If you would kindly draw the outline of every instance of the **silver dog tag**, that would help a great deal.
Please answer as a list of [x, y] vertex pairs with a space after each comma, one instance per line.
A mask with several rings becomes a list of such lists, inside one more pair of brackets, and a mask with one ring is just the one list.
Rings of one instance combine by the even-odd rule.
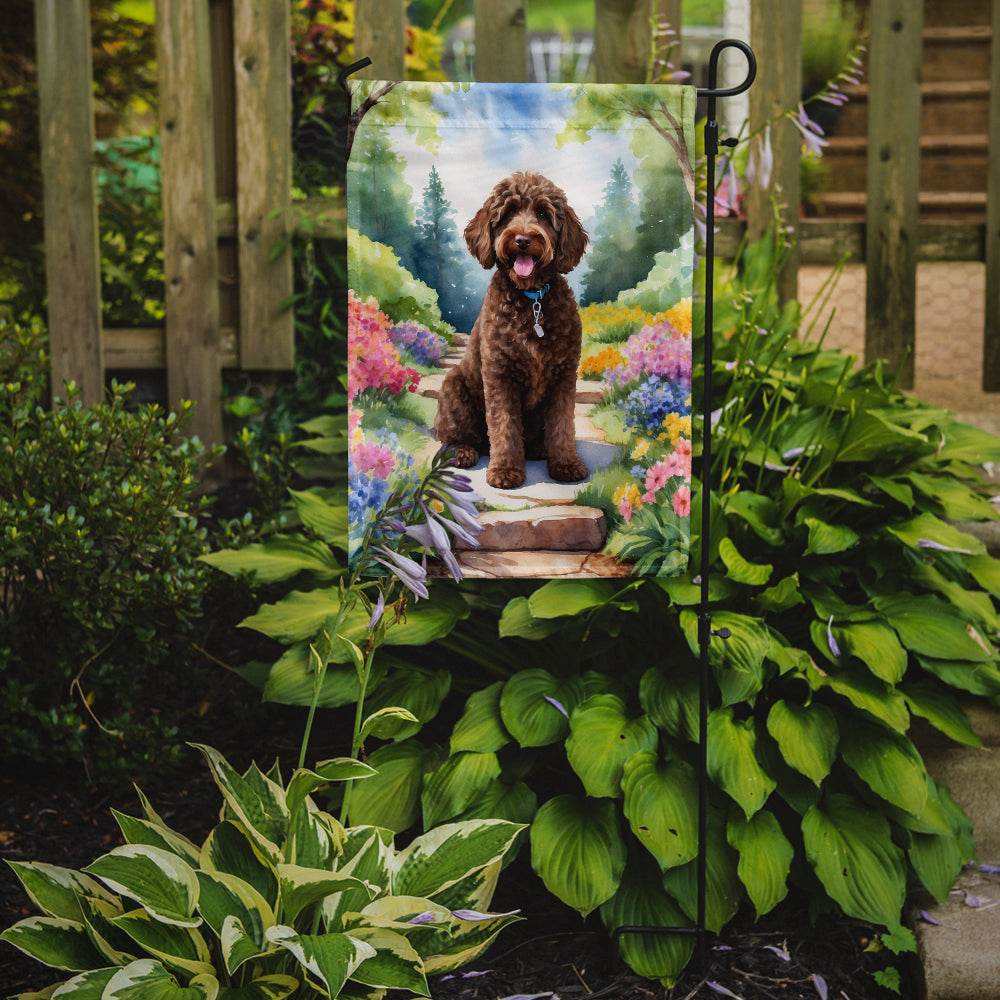
[[534, 320], [534, 324], [533, 328], [536, 335], [540, 338], [544, 336], [544, 331], [540, 322], [542, 311], [540, 301], [533, 301], [532, 306]]

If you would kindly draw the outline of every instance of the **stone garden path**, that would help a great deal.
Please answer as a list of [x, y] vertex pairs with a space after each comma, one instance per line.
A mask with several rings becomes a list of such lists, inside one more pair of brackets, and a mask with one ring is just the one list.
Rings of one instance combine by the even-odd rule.
[[[487, 501], [490, 509], [481, 515], [482, 530], [477, 549], [456, 551], [463, 573], [470, 578], [502, 578], [521, 577], [552, 578], [629, 576], [629, 567], [601, 553], [609, 533], [604, 513], [598, 509], [575, 504], [575, 496], [588, 482], [566, 484], [549, 481], [543, 460], [526, 462], [526, 484], [515, 490], [497, 490], [485, 484], [486, 457], [467, 472], [477, 493]], [[598, 383], [580, 380], [577, 388], [576, 421], [577, 450], [591, 472], [611, 462], [619, 449], [605, 441], [603, 433], [590, 420], [590, 409], [602, 398]], [[441, 359], [442, 373], [422, 376], [418, 393], [436, 400], [446, 372], [461, 361], [469, 336], [457, 333], [450, 353]]]

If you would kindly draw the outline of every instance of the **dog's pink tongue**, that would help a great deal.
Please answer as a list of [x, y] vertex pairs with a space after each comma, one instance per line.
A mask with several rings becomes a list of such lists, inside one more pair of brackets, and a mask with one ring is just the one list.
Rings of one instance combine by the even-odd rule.
[[534, 259], [529, 254], [519, 254], [516, 259], [514, 265], [514, 269], [518, 276], [525, 278], [529, 277], [533, 271], [535, 263]]

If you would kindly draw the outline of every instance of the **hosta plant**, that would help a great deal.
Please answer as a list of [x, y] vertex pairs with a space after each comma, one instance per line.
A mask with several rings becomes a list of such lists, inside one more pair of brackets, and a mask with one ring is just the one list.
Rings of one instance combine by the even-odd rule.
[[266, 773], [254, 765], [241, 775], [215, 750], [201, 746], [224, 802], [220, 820], [200, 846], [167, 826], [141, 794], [142, 818], [115, 813], [126, 841], [79, 872], [43, 863], [10, 863], [40, 913], [6, 929], [0, 938], [68, 976], [58, 987], [28, 996], [91, 1000], [276, 1000], [286, 997], [382, 998], [391, 988], [429, 997], [427, 975], [453, 969], [476, 957], [517, 914], [487, 913], [502, 862], [522, 827], [500, 820], [446, 824], [397, 850], [390, 830], [369, 826], [346, 827], [316, 806], [311, 794], [331, 782], [367, 779], [373, 769], [352, 758], [339, 758], [297, 770], [286, 784], [275, 767]]

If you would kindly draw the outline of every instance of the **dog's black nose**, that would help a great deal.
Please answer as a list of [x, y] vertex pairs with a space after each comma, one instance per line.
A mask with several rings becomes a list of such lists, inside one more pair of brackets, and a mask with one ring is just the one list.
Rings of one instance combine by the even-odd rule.
[[530, 246], [533, 238], [529, 235], [524, 234], [515, 235], [515, 245], [520, 250], [527, 250]]

